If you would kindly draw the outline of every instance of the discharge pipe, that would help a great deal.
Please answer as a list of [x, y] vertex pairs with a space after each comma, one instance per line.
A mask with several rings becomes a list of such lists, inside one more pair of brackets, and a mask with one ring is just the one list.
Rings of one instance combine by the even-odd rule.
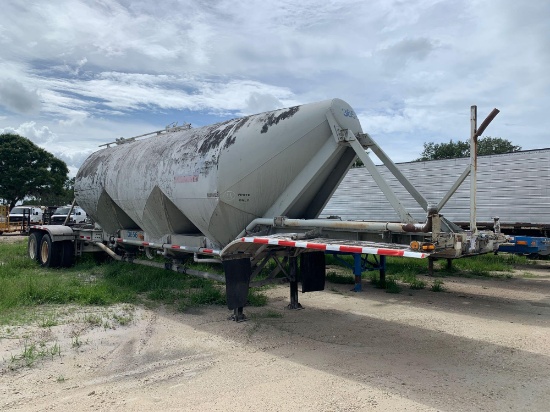
[[252, 221], [238, 237], [241, 237], [259, 225], [269, 226], [283, 228], [281, 227], [296, 228], [317, 228], [354, 230], [370, 232], [391, 231], [389, 232], [404, 233], [411, 232], [418, 233], [420, 232], [425, 233], [430, 232], [432, 228], [432, 219], [430, 214], [425, 224], [386, 222], [352, 221], [345, 221], [330, 219], [291, 219], [284, 217], [278, 217], [273, 219], [267, 218], [259, 218]]
[[[147, 261], [135, 259], [130, 262], [136, 264], [145, 266], [154, 267], [162, 269], [168, 269], [176, 272], [183, 273], [193, 276], [213, 280], [220, 282], [225, 283], [225, 277], [221, 275], [201, 271], [193, 269], [185, 268], [184, 266], [178, 265], [173, 263], [167, 268], [165, 264], [158, 262]], [[116, 254], [116, 253], [100, 242], [93, 243], [105, 252], [114, 259], [118, 261], [125, 260], [120, 256]]]

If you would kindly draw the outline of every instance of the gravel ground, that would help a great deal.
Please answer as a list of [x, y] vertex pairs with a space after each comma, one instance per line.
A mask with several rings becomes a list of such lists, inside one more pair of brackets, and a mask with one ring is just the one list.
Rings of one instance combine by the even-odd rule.
[[[287, 311], [288, 287], [281, 286], [268, 290], [269, 302], [266, 307], [245, 309], [250, 320], [237, 324], [227, 320], [227, 308], [206, 306], [186, 313], [176, 313], [172, 309], [136, 307], [125, 305], [108, 308], [48, 308], [56, 313], [59, 325], [45, 325], [45, 314], [28, 326], [0, 328], [0, 411], [150, 411], [398, 411], [550, 411], [550, 270], [548, 263], [518, 269], [511, 279], [444, 278], [445, 292], [405, 289], [399, 294], [388, 294], [365, 283], [363, 293], [350, 292], [349, 285], [327, 284], [327, 291], [299, 295], [305, 310]], [[51, 349], [57, 344], [61, 352], [37, 361], [31, 368], [14, 362], [32, 342], [39, 348]]]

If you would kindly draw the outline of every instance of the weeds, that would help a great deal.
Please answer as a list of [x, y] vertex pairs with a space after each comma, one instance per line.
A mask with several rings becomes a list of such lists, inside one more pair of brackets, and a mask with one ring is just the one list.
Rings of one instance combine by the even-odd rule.
[[[440, 276], [491, 277], [510, 278], [514, 267], [520, 265], [531, 265], [535, 263], [524, 256], [520, 256], [509, 254], [486, 254], [484, 255], [458, 259], [453, 259], [451, 268], [447, 268], [445, 259], [440, 260], [435, 262], [434, 271]], [[406, 283], [408, 278], [415, 278], [418, 274], [427, 274], [427, 261], [423, 259], [405, 258], [388, 256], [386, 259], [386, 272], [391, 274]], [[326, 260], [328, 264], [349, 268], [353, 261], [352, 256], [344, 256], [341, 261], [331, 256], [327, 256]], [[377, 273], [371, 271], [370, 278], [372, 284], [382, 289], [384, 285], [380, 285]], [[329, 272], [326, 279], [332, 282], [332, 277], [335, 272]], [[339, 283], [337, 280], [332, 283]]]
[[417, 290], [424, 289], [426, 285], [427, 284], [423, 281], [415, 278], [415, 279], [410, 282], [409, 281], [409, 285], [410, 289]]
[[72, 337], [72, 346], [73, 348], [77, 348], [81, 347], [83, 343], [82, 342], [80, 339], [80, 334], [78, 333], [74, 333]]
[[435, 279], [431, 287], [431, 291], [436, 292], [441, 292], [445, 290], [443, 286], [444, 282], [439, 279]]
[[56, 356], [61, 356], [61, 352], [59, 344], [56, 342], [49, 346], [46, 342], [42, 341], [37, 343], [26, 340], [25, 339], [22, 352], [18, 355], [12, 355], [10, 359], [9, 370], [16, 370], [22, 367], [32, 367], [38, 361], [47, 358], [53, 359]]
[[354, 284], [355, 281], [353, 275], [347, 275], [339, 274], [333, 271], [326, 273], [326, 280], [329, 282], [337, 284]]
[[102, 317], [96, 314], [87, 314], [84, 318], [84, 322], [88, 324], [93, 327], [95, 327], [99, 326], [103, 324], [103, 320]]
[[382, 285], [379, 278], [379, 274], [375, 272], [370, 272], [369, 277], [370, 283], [377, 288], [383, 289], [385, 286], [386, 285]]
[[115, 314], [114, 316], [113, 314], [113, 319], [118, 322], [119, 325], [123, 326], [127, 325], [133, 320], [133, 316], [129, 315], [121, 315]]
[[38, 325], [43, 328], [48, 328], [53, 327], [58, 325], [58, 321], [56, 317], [52, 314], [50, 313], [39, 320]]
[[[26, 243], [3, 244], [0, 250], [0, 261], [5, 262], [0, 267], [0, 324], [28, 323], [28, 312], [34, 307], [52, 304], [67, 304], [105, 306], [118, 303], [144, 303], [153, 302], [173, 305], [183, 310], [193, 306], [217, 304], [221, 305], [226, 303], [224, 287], [213, 281], [189, 276], [184, 274], [151, 267], [138, 266], [127, 263], [110, 261], [100, 264], [91, 256], [86, 255], [79, 259], [74, 267], [68, 269], [56, 270], [42, 268], [26, 256]], [[248, 303], [253, 306], [264, 306], [268, 298], [258, 290], [251, 290], [248, 296]], [[58, 324], [54, 315], [42, 317], [38, 322], [43, 327], [50, 327]], [[88, 315], [86, 322], [92, 326], [111, 326], [94, 315]], [[220, 272], [221, 266], [202, 264], [197, 266], [197, 270]], [[131, 322], [132, 318], [125, 315], [118, 315], [112, 320], [121, 325]]]
[[386, 293], [399, 293], [401, 290], [400, 286], [397, 284], [397, 280], [393, 277], [388, 277], [386, 280], [385, 285]]

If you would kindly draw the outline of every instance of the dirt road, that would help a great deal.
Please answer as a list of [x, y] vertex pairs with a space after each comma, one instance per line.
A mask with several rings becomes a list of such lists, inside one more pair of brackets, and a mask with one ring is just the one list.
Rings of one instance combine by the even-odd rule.
[[[305, 310], [289, 311], [283, 309], [288, 302], [288, 289], [282, 286], [270, 290], [268, 307], [246, 309], [251, 320], [238, 324], [227, 321], [228, 311], [222, 307], [206, 307], [187, 313], [177, 313], [165, 308], [148, 309], [141, 307], [91, 310], [87, 313], [66, 311], [65, 318], [73, 321], [52, 327], [3, 328], [0, 333], [0, 410], [5, 411], [293, 411], [504, 411], [550, 411], [550, 268], [546, 267], [521, 269], [517, 274], [530, 273], [529, 278], [497, 279], [445, 278], [445, 292], [403, 290], [400, 294], [390, 294], [366, 284], [362, 293], [349, 292], [349, 285], [327, 284], [327, 291], [299, 295]], [[33, 367], [10, 368], [10, 358], [19, 355], [28, 339], [59, 344], [61, 353], [37, 362]], [[130, 321], [115, 327], [116, 311], [125, 310]], [[91, 315], [100, 317], [103, 321], [90, 322]]]

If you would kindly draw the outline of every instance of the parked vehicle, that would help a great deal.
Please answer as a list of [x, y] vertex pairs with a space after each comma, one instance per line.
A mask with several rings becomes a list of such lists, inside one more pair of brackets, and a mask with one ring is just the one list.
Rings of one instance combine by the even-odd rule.
[[[440, 215], [419, 193], [414, 192], [425, 211], [424, 222], [417, 222], [395, 199], [391, 188], [379, 181], [381, 187], [400, 217], [397, 223], [317, 219], [320, 213], [357, 157], [372, 166], [369, 171], [376, 174], [376, 169], [365, 149], [377, 149], [385, 162], [393, 165], [369, 135], [364, 133], [353, 109], [340, 99], [326, 101], [263, 113], [195, 129], [183, 125], [127, 139], [121, 138], [92, 154], [84, 163], [76, 176], [75, 191], [76, 201], [101, 228], [90, 226], [36, 226], [30, 229], [28, 255], [44, 266], [70, 266], [74, 256], [85, 252], [106, 253], [115, 259], [164, 268], [225, 282], [228, 306], [235, 320], [242, 320], [249, 286], [273, 281], [278, 274], [283, 274], [290, 282], [290, 308], [298, 310], [298, 283], [300, 279], [303, 292], [323, 290], [325, 281], [325, 253], [354, 255], [357, 291], [361, 289], [360, 275], [366, 270], [380, 270], [380, 279], [384, 281], [386, 256], [433, 257], [453, 258], [495, 251], [505, 239], [499, 233], [462, 230]], [[198, 261], [218, 262], [223, 265], [225, 276], [191, 270], [182, 263], [189, 255]], [[251, 283], [271, 259], [276, 263], [267, 278]], [[165, 257], [165, 263], [143, 260], [138, 257], [143, 251], [148, 257], [158, 253]]]
[[12, 208], [9, 215], [11, 223], [16, 223], [21, 222], [25, 219], [29, 220], [33, 224], [42, 224], [42, 219], [43, 213], [42, 208], [38, 206], [25, 205], [23, 206], [16, 206]]
[[70, 217], [67, 223], [70, 224], [78, 224], [85, 223], [87, 218], [87, 214], [81, 207], [77, 206], [71, 209], [71, 205], [70, 205], [57, 208], [50, 218], [50, 224], [55, 225], [62, 225], [65, 221], [70, 212]]

